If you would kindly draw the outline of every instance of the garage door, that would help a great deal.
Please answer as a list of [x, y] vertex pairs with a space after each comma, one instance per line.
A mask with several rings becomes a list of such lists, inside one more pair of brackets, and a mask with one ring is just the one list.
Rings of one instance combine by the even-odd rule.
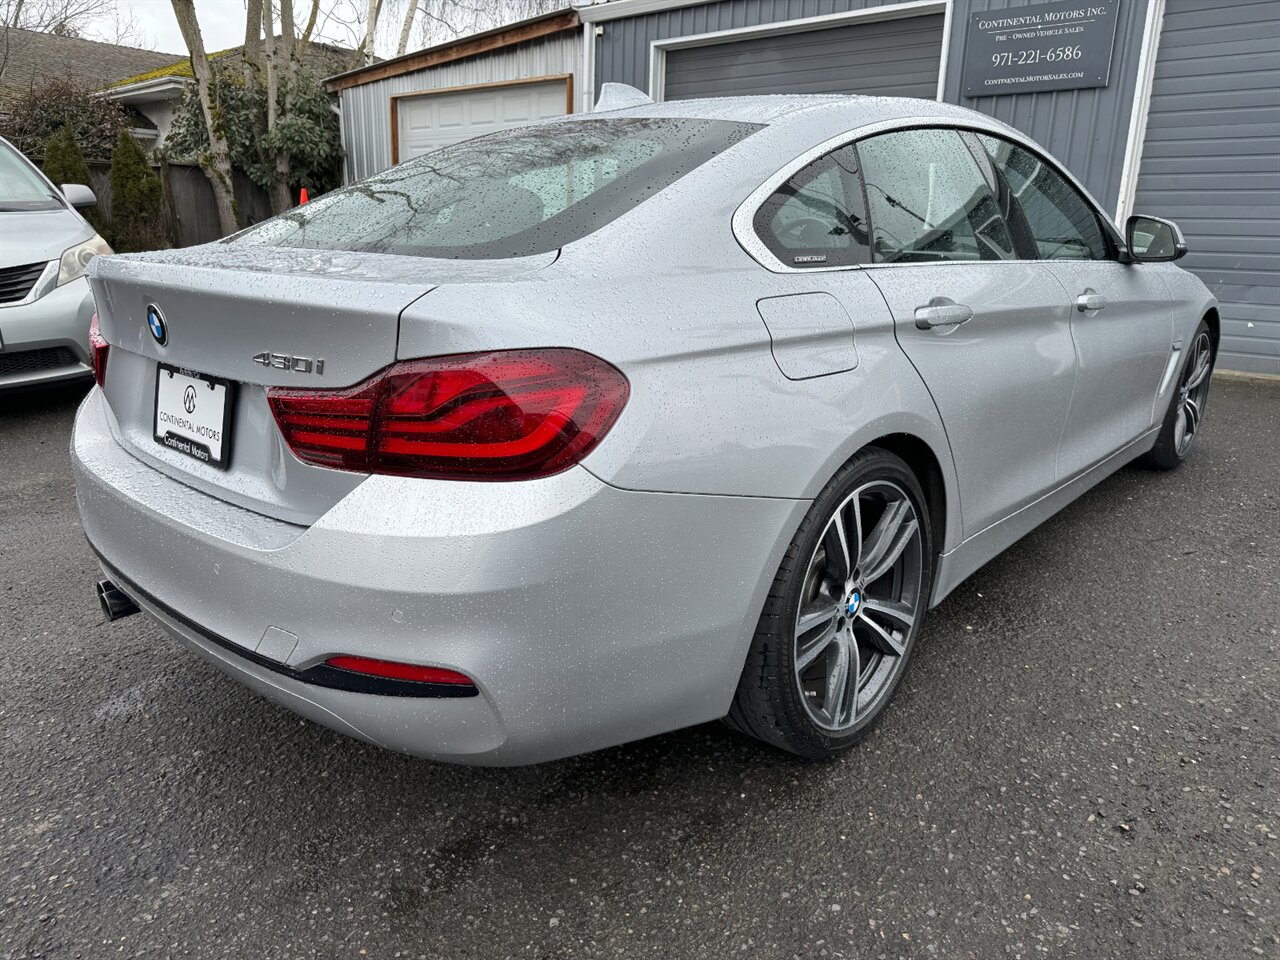
[[486, 133], [564, 114], [568, 108], [567, 79], [556, 79], [551, 81], [498, 86], [483, 86], [440, 93], [395, 97], [397, 139], [394, 160], [400, 162], [441, 147]]
[[942, 48], [944, 17], [938, 14], [762, 37], [667, 51], [663, 97], [668, 100], [729, 95], [768, 94], [845, 93], [936, 98]]
[[1222, 338], [1218, 364], [1225, 369], [1280, 374], [1280, 149], [1280, 20], [1275, 3], [1244, 0], [1168, 0], [1157, 56], [1149, 117], [1133, 210], [1174, 219], [1185, 232], [1191, 253], [1180, 263], [1198, 275], [1221, 302]]

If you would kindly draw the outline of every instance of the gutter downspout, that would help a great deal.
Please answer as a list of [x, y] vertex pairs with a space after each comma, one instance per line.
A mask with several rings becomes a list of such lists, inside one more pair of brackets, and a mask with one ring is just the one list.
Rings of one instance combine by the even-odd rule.
[[582, 22], [581, 26], [583, 37], [583, 48], [581, 60], [581, 71], [583, 75], [580, 85], [582, 92], [582, 99], [581, 112], [586, 113], [592, 112], [595, 101], [595, 35], [596, 25], [588, 22]]
[[346, 145], [347, 133], [344, 122], [344, 116], [341, 104], [342, 93], [340, 91], [335, 98], [329, 105], [330, 109], [337, 115], [339, 121], [340, 137], [343, 147], [342, 172], [342, 180], [344, 187], [351, 184], [348, 163], [348, 156], [349, 152]]

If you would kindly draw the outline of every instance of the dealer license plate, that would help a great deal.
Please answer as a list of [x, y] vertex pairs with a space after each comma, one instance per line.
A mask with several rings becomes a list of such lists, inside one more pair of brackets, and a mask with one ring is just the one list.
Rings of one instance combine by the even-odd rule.
[[168, 448], [215, 467], [225, 469], [229, 461], [233, 384], [227, 380], [202, 374], [187, 369], [158, 364], [157, 375], [154, 429], [154, 438]]

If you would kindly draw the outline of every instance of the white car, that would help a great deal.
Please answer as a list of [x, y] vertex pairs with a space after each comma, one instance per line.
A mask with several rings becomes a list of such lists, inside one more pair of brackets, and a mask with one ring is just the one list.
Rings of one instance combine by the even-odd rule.
[[88, 262], [95, 256], [112, 251], [76, 209], [96, 204], [94, 193], [85, 185], [65, 184], [57, 188], [9, 142], [0, 137], [0, 390], [91, 377], [89, 332], [94, 303], [84, 274]]

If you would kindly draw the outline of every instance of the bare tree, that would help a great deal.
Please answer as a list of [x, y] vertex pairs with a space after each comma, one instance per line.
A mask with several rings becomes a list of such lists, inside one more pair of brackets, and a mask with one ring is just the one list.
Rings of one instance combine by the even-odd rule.
[[353, 67], [372, 62], [379, 16], [383, 6], [383, 0], [368, 0], [364, 34], [357, 47], [353, 59]]
[[312, 0], [311, 10], [296, 47], [296, 59], [300, 62], [306, 48], [314, 35], [320, 11], [320, 0]]
[[[267, 132], [275, 128], [279, 118], [281, 70], [281, 59], [287, 62], [288, 54], [281, 49], [292, 43], [292, 23], [283, 19], [281, 35], [277, 38], [274, 27], [275, 0], [264, 0], [261, 4], [266, 98]], [[281, 207], [279, 194], [282, 188], [288, 194], [287, 178], [283, 184], [277, 183], [272, 192], [271, 201], [273, 212], [282, 212], [292, 204], [286, 203]], [[280, 161], [278, 154], [276, 159], [277, 181], [279, 180]]]
[[569, 0], [499, 0], [493, 3], [482, 0], [421, 0], [422, 15], [418, 30], [419, 43], [423, 46], [428, 46], [554, 11], [570, 5]]
[[[350, 30], [352, 14], [359, 20], [360, 32], [348, 34], [353, 38], [358, 37], [359, 54], [353, 62], [353, 67], [369, 62], [375, 48], [386, 49], [386, 45], [395, 39], [394, 56], [404, 55], [415, 41], [418, 46], [428, 46], [570, 6], [570, 0], [369, 0], [363, 11], [349, 11], [344, 25]], [[333, 0], [334, 11], [353, 0]], [[398, 35], [391, 24], [399, 24]]]
[[264, 56], [262, 34], [263, 12], [263, 0], [247, 0], [245, 37], [242, 60], [242, 68], [246, 86], [252, 86], [259, 78]]
[[131, 7], [122, 7], [117, 3], [103, 16], [87, 25], [85, 32], [95, 39], [118, 45], [149, 49], [154, 49], [154, 41], [141, 26], [135, 10]]
[[[261, 81], [266, 94], [266, 134], [270, 139], [282, 117], [290, 114], [302, 72], [302, 61], [320, 17], [321, 0], [311, 0], [307, 22], [299, 35], [292, 0], [266, 0], [248, 0], [244, 68], [246, 83]], [[280, 214], [293, 206], [290, 184], [292, 180], [291, 160], [288, 150], [276, 148], [272, 160], [275, 172], [270, 191], [273, 211]], [[278, 33], [276, 27], [277, 11], [279, 20]]]
[[396, 56], [403, 56], [406, 52], [412, 27], [418, 8], [419, 0], [408, 0], [408, 7], [404, 17], [396, 52]]
[[208, 136], [210, 148], [208, 155], [201, 157], [201, 166], [212, 186], [217, 206], [220, 228], [223, 235], [228, 235], [239, 229], [237, 205], [234, 196], [229, 146], [219, 118], [219, 111], [214, 101], [213, 79], [194, 5], [194, 0], [170, 0], [189, 53]]
[[101, 18], [116, 6], [115, 0], [0, 0], [0, 20], [6, 28], [11, 27], [40, 32], [57, 32], [60, 27], [64, 33], [78, 34], [93, 22]]

